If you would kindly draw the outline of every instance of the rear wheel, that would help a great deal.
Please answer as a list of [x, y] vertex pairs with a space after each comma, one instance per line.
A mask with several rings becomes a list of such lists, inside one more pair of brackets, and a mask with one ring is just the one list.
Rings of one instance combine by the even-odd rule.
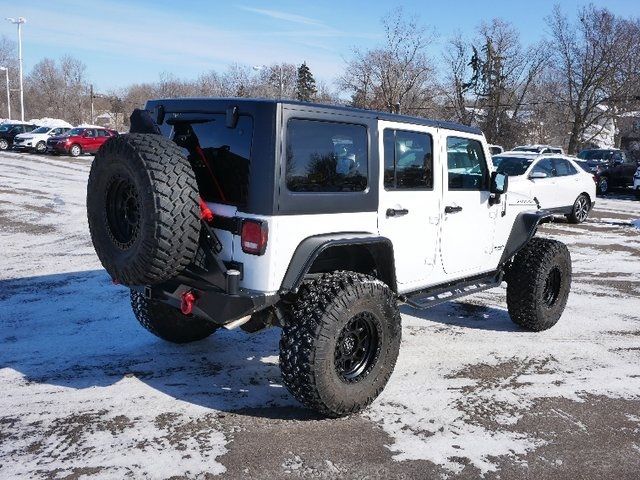
[[564, 311], [570, 290], [572, 273], [570, 253], [563, 243], [554, 240], [538, 238], [533, 238], [515, 257], [507, 275], [507, 304], [510, 317], [515, 323], [528, 330], [535, 331], [540, 331], [548, 329], [555, 325]]
[[44, 153], [46, 150], [46, 143], [43, 141], [41, 141], [36, 144], [35, 149], [36, 153]]
[[186, 343], [204, 339], [216, 331], [218, 327], [210, 322], [192, 315], [185, 315], [178, 309], [155, 300], [148, 299], [141, 293], [131, 291], [131, 303], [134, 314], [142, 326], [155, 335], [164, 340], [174, 343]]
[[280, 363], [284, 384], [297, 400], [326, 416], [337, 417], [356, 412], [368, 406], [379, 394], [386, 384], [395, 366], [401, 339], [401, 322], [397, 303], [393, 293], [385, 284], [374, 278], [361, 274], [349, 272], [335, 272], [303, 285], [293, 308], [292, 318], [284, 326], [280, 343]]
[[591, 206], [591, 202], [586, 194], [580, 194], [574, 203], [571, 213], [567, 217], [570, 223], [578, 224], [583, 222], [587, 219]]
[[608, 193], [609, 191], [609, 187], [608, 178], [603, 176], [599, 180], [597, 185], [597, 189], [599, 194], [604, 195]]
[[77, 157], [81, 155], [82, 153], [82, 148], [77, 144], [73, 144], [70, 149], [69, 152], [72, 157]]

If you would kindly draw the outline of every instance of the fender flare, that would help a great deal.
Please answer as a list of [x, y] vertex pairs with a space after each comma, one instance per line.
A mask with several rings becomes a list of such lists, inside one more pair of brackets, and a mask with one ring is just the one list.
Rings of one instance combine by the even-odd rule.
[[553, 221], [553, 214], [545, 209], [532, 212], [523, 212], [518, 214], [513, 223], [511, 231], [500, 259], [499, 266], [502, 267], [518, 253], [531, 239], [535, 234], [539, 225]]
[[[374, 234], [363, 232], [353, 232], [351, 233], [341, 233], [325, 234], [308, 237], [300, 242], [293, 255], [282, 282], [280, 290], [281, 293], [296, 293], [303, 281], [305, 276], [310, 270], [316, 260], [323, 252], [332, 247], [349, 246], [362, 246], [367, 247], [377, 265], [387, 267], [387, 282], [393, 291], [397, 291], [393, 245], [390, 239]], [[380, 252], [385, 252], [391, 258], [381, 258]]]

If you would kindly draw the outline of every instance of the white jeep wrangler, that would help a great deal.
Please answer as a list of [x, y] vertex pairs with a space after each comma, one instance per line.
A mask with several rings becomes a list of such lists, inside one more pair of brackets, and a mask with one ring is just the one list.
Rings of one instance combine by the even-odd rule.
[[571, 282], [571, 261], [567, 248], [560, 242], [533, 237], [539, 224], [552, 216], [536, 209], [534, 202], [508, 202], [507, 177], [492, 171], [488, 146], [480, 130], [457, 124], [348, 108], [291, 102], [239, 99], [173, 99], [152, 101], [132, 115], [132, 133], [109, 139], [96, 155], [89, 178], [87, 203], [90, 231], [97, 254], [114, 281], [130, 287], [133, 311], [141, 324], [157, 336], [176, 343], [203, 339], [220, 327], [240, 327], [252, 333], [268, 326], [282, 326], [280, 362], [284, 384], [300, 402], [328, 416], [342, 416], [366, 407], [379, 395], [393, 371], [401, 340], [400, 302], [420, 309], [506, 283], [509, 316], [524, 329], [539, 331], [555, 325], [565, 308]]

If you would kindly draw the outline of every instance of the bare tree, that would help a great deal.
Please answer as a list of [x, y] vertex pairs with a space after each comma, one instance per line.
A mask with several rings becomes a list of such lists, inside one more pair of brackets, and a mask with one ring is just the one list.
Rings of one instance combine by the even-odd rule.
[[517, 30], [509, 23], [499, 19], [495, 19], [481, 23], [475, 38], [472, 42], [466, 41], [459, 34], [449, 41], [447, 50], [444, 54], [444, 62], [446, 69], [442, 91], [448, 118], [467, 124], [476, 124], [482, 128], [489, 141], [493, 143], [510, 144], [515, 143], [529, 126], [532, 111], [523, 108], [529, 96], [531, 87], [540, 74], [544, 65], [541, 45], [535, 45], [529, 48], [522, 48]]
[[[10, 88], [17, 88], [18, 82], [18, 70], [17, 47], [16, 43], [3, 35], [0, 38], [0, 66], [8, 68]], [[7, 113], [6, 80], [6, 76], [5, 72], [0, 72], [0, 117], [5, 117]], [[19, 112], [19, 100], [17, 95], [13, 95], [11, 99], [11, 106], [14, 118], [19, 118], [17, 112]]]
[[339, 79], [339, 86], [352, 95], [352, 103], [356, 106], [367, 108], [398, 110], [409, 113], [419, 113], [428, 105], [432, 104], [434, 83], [433, 79], [434, 68], [425, 51], [432, 42], [434, 35], [418, 22], [417, 17], [407, 17], [400, 8], [393, 11], [382, 20], [385, 37], [385, 43], [381, 47], [366, 51], [355, 50], [351, 59], [347, 63], [345, 71]]
[[614, 118], [627, 105], [630, 96], [637, 95], [640, 75], [640, 25], [637, 19], [621, 19], [606, 9], [591, 5], [580, 10], [576, 23], [572, 23], [557, 5], [547, 21], [550, 28], [554, 71], [562, 81], [559, 100], [565, 105], [569, 113], [569, 135], [568, 151], [573, 154], [584, 143], [589, 143], [602, 132], [608, 120]]
[[473, 54], [472, 46], [463, 39], [462, 35], [458, 34], [448, 42], [443, 58], [446, 69], [444, 84], [441, 89], [445, 100], [445, 105], [450, 111], [444, 115], [453, 120], [466, 125], [470, 125], [474, 122], [477, 97], [471, 98], [473, 83], [473, 71], [471, 62]]

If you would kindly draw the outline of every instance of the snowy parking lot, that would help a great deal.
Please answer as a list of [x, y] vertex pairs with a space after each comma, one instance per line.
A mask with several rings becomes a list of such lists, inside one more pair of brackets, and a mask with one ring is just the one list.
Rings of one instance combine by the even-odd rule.
[[221, 473], [233, 478], [478, 478], [637, 478], [640, 465], [640, 202], [630, 195], [618, 194], [599, 200], [587, 223], [578, 226], [560, 222], [544, 227], [539, 234], [567, 242], [573, 259], [574, 281], [567, 308], [557, 327], [543, 333], [522, 332], [507, 316], [504, 286], [422, 312], [403, 307], [403, 342], [395, 372], [381, 397], [362, 414], [339, 420], [325, 420], [299, 406], [282, 385], [278, 364], [278, 329], [250, 335], [224, 330], [203, 341], [184, 346], [163, 342], [140, 327], [130, 311], [128, 289], [113, 285], [96, 258], [87, 231], [85, 208], [86, 182], [92, 157], [68, 158], [2, 152], [0, 166], [0, 478], [204, 478]]

